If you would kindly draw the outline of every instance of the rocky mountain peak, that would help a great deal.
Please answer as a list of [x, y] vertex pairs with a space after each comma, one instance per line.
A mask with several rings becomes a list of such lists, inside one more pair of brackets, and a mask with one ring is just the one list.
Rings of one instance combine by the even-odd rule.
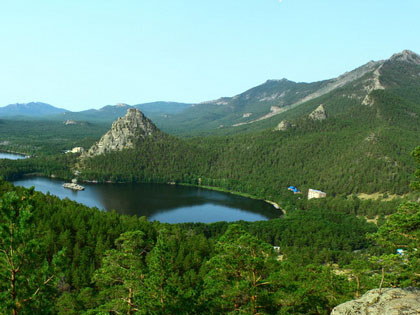
[[395, 61], [399, 61], [411, 63], [415, 64], [420, 65], [420, 55], [419, 55], [412, 51], [408, 50], [403, 50], [402, 52], [392, 55], [390, 59], [388, 60]]
[[292, 81], [291, 81], [286, 78], [281, 78], [283, 79], [268, 79], [265, 83], [280, 82], [294, 82]]
[[160, 131], [140, 110], [133, 108], [129, 108], [125, 116], [117, 119], [112, 125], [111, 129], [96, 143], [85, 153], [82, 156], [82, 158], [94, 156], [114, 151], [118, 151], [129, 148], [133, 148], [139, 140], [156, 135]]

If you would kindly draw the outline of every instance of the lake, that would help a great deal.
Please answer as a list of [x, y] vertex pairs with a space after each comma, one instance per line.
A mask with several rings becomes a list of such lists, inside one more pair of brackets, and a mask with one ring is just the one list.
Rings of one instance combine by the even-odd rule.
[[65, 181], [41, 177], [29, 177], [12, 182], [16, 185], [27, 187], [35, 186], [35, 190], [45, 193], [49, 192], [61, 198], [68, 198], [91, 207], [96, 207], [102, 210], [108, 211], [113, 209], [122, 214], [145, 216], [152, 220], [168, 223], [199, 222], [208, 223], [220, 221], [236, 221], [240, 220], [249, 221], [265, 220], [280, 217], [282, 212], [266, 202], [220, 192], [194, 187], [160, 184], [127, 183], [123, 184], [97, 184], [81, 183], [85, 187], [85, 191], [72, 191], [61, 186]]
[[10, 160], [25, 159], [26, 157], [27, 156], [16, 154], [8, 153], [0, 152], [0, 159], [12, 159]]

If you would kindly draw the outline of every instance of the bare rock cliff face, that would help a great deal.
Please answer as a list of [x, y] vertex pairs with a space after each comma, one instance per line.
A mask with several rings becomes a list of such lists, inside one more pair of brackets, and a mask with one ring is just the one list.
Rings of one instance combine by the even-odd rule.
[[331, 315], [409, 315], [416, 315], [420, 314], [420, 288], [407, 288], [403, 289], [399, 288], [386, 288], [381, 290], [377, 289], [371, 290], [364, 294], [361, 298], [341, 304], [334, 308]]
[[136, 142], [147, 137], [153, 136], [159, 133], [159, 129], [146, 117], [138, 109], [130, 108], [125, 116], [117, 119], [112, 125], [111, 129], [95, 144], [86, 152], [80, 157], [82, 158], [91, 157], [114, 151], [118, 151], [129, 148], [133, 148]]

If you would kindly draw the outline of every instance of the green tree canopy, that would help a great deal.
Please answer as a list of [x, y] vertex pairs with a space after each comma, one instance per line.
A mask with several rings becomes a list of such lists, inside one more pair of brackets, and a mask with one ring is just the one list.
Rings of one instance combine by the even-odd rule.
[[275, 253], [272, 246], [259, 240], [242, 229], [237, 225], [231, 225], [226, 232], [220, 239], [216, 245], [216, 255], [209, 260], [205, 269], [207, 273], [204, 277], [204, 287], [203, 298], [207, 301], [212, 311], [216, 313], [238, 312], [250, 314], [257, 314], [262, 310], [263, 306], [262, 301], [267, 298], [267, 294], [269, 291], [270, 283], [268, 280], [271, 270], [272, 272], [277, 262]]
[[32, 211], [33, 207], [33, 189], [19, 194], [15, 192], [6, 192], [0, 199], [0, 280], [0, 313], [25, 314], [50, 314], [52, 306], [48, 299], [55, 295], [58, 273], [57, 266], [60, 254], [48, 262], [45, 253], [45, 249], [40, 239], [35, 236]]

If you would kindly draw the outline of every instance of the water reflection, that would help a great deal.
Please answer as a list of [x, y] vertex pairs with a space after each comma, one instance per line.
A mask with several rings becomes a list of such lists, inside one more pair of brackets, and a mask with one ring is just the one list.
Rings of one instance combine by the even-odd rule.
[[114, 209], [123, 214], [146, 216], [151, 220], [157, 220], [168, 223], [195, 222], [235, 221], [239, 220], [252, 221], [271, 219], [280, 216], [281, 212], [265, 202], [219, 192], [193, 187], [156, 184], [84, 184], [85, 191], [77, 192], [66, 189], [61, 186], [64, 181], [46, 178], [33, 177], [15, 181], [14, 184], [26, 187], [34, 186], [37, 191], [48, 192], [61, 198], [68, 198], [92, 207], [97, 207], [104, 210]]

